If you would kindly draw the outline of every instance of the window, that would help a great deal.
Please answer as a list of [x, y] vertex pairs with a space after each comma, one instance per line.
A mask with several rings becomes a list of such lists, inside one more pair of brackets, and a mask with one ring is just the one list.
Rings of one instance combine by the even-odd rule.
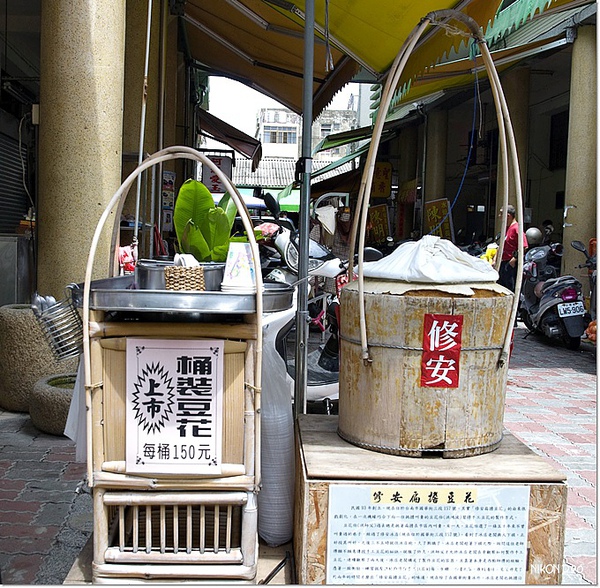
[[264, 143], [272, 143], [295, 144], [297, 143], [297, 128], [290, 126], [279, 126], [265, 125], [264, 130]]

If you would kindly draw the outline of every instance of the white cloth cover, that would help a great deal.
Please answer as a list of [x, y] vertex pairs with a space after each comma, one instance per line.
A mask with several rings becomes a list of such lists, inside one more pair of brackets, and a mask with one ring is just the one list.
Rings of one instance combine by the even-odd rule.
[[494, 282], [498, 280], [498, 272], [487, 262], [477, 257], [472, 256], [461, 250], [450, 241], [436, 236], [426, 235], [418, 241], [405, 242], [389, 255], [377, 261], [365, 263], [363, 269], [363, 276], [370, 278], [404, 281], [414, 283], [456, 284], [478, 282]]
[[81, 353], [72, 397], [67, 418], [65, 425], [64, 434], [76, 443], [76, 462], [87, 462], [87, 428], [86, 417], [85, 394], [84, 359]]
[[320, 207], [315, 210], [315, 213], [318, 219], [321, 224], [326, 230], [330, 235], [334, 235], [336, 226], [336, 210], [337, 210], [334, 206], [328, 205], [326, 206]]
[[174, 259], [174, 265], [179, 266], [190, 267], [194, 267], [200, 265], [197, 259], [191, 254], [175, 254]]

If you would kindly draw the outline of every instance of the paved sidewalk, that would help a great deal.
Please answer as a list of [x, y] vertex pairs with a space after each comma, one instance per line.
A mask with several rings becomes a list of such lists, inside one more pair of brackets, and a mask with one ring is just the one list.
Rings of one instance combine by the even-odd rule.
[[[533, 336], [524, 338], [526, 331], [520, 324], [515, 333], [514, 350], [510, 365], [506, 404], [505, 425], [513, 434], [567, 475], [569, 488], [563, 584], [596, 584], [596, 356], [595, 349], [587, 343], [576, 353]], [[3, 584], [62, 584], [92, 533], [92, 509], [89, 491], [84, 483], [85, 466], [75, 462], [75, 449], [71, 440], [42, 433], [33, 427], [28, 415], [0, 411], [0, 569]], [[89, 577], [89, 570], [82, 570], [78, 577]]]
[[528, 334], [520, 322], [515, 332], [514, 349], [510, 363], [504, 424], [513, 434], [567, 476], [568, 492], [565, 544], [565, 565], [563, 569], [563, 584], [597, 584], [597, 511], [597, 454], [597, 366], [595, 349], [588, 343], [583, 343], [580, 351], [570, 351], [541, 337]]

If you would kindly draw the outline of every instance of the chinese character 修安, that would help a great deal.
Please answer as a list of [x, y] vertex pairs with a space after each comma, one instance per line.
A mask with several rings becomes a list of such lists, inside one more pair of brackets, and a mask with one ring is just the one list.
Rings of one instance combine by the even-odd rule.
[[441, 323], [437, 320], [433, 320], [432, 325], [428, 333], [430, 350], [445, 351], [451, 349], [457, 345], [457, 339], [459, 335], [459, 322], [445, 320]]
[[429, 374], [428, 384], [434, 384], [443, 382], [451, 385], [453, 381], [449, 374], [456, 370], [455, 364], [456, 362], [452, 359], [447, 359], [442, 355], [434, 358], [430, 358], [426, 363], [426, 369]]

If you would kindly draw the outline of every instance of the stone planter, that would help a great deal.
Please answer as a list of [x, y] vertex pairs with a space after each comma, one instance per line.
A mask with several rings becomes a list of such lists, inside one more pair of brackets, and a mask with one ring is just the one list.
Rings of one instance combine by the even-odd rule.
[[28, 412], [30, 398], [35, 384], [40, 378], [54, 374], [76, 372], [79, 358], [75, 357], [60, 361], [55, 358], [42, 330], [29, 305], [15, 304], [0, 306], [0, 408], [14, 412]]
[[76, 379], [76, 373], [70, 374], [58, 374], [42, 378], [35, 383], [29, 403], [29, 411], [31, 420], [35, 427], [44, 432], [55, 435], [63, 435], [68, 415]]

